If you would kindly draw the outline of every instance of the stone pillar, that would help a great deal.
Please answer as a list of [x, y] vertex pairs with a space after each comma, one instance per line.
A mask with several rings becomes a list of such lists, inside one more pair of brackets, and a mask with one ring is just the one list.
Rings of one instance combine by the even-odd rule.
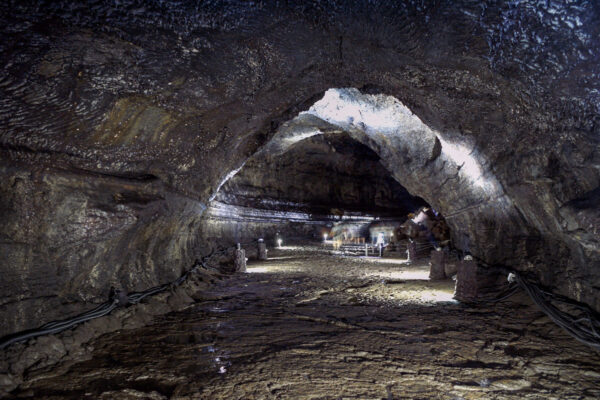
[[383, 252], [383, 244], [380, 243], [379, 246], [379, 256], [381, 259]]
[[432, 280], [442, 280], [446, 279], [445, 269], [446, 259], [446, 254], [440, 247], [436, 247], [431, 253], [430, 264], [430, 271], [429, 278]]
[[365, 257], [369, 256], [368, 255], [368, 245], [369, 244], [365, 243]]
[[476, 301], [478, 292], [477, 265], [476, 261], [471, 256], [467, 255], [458, 265], [454, 298], [457, 300], [464, 302], [472, 302]]
[[267, 260], [267, 251], [266, 244], [264, 241], [264, 239], [260, 238], [262, 239], [258, 239], [258, 259], [261, 260]]
[[444, 248], [445, 258], [446, 261], [445, 266], [445, 275], [449, 278], [457, 274], [457, 266], [460, 262], [450, 255], [448, 248]]
[[415, 261], [416, 259], [416, 244], [413, 240], [409, 240], [407, 247], [407, 263], [411, 263]]
[[242, 249], [240, 244], [238, 242], [235, 252], [234, 263], [236, 273], [237, 272], [246, 272], [246, 261], [245, 250]]

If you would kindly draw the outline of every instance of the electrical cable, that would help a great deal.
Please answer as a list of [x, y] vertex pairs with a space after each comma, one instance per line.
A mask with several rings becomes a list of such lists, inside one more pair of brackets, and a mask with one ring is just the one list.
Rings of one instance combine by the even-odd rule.
[[[577, 340], [595, 349], [600, 351], [600, 319], [596, 313], [587, 306], [566, 297], [549, 292], [528, 281], [512, 271], [508, 276], [509, 282], [515, 283], [493, 299], [479, 299], [478, 302], [498, 302], [509, 298], [517, 292], [519, 287], [523, 289], [540, 309], [555, 323]], [[172, 282], [150, 288], [142, 292], [133, 293], [126, 295], [126, 301], [122, 302], [119, 297], [112, 292], [108, 301], [99, 305], [93, 309], [69, 319], [49, 322], [38, 328], [15, 333], [0, 338], [0, 349], [4, 349], [12, 344], [45, 335], [58, 333], [87, 321], [107, 315], [118, 307], [136, 304], [147, 297], [181, 285], [193, 273], [202, 267], [207, 269], [207, 262], [216, 256], [224, 254], [237, 246], [232, 246], [217, 250], [201, 260], [197, 260], [192, 268]], [[558, 308], [553, 302], [574, 308], [585, 315], [574, 316]]]
[[[600, 330], [600, 322], [598, 317], [595, 312], [585, 305], [574, 301], [563, 296], [550, 293], [527, 281], [517, 274], [513, 274], [513, 280], [525, 290], [539, 308], [555, 323], [577, 340], [597, 350], [600, 350], [600, 335], [597, 331]], [[584, 316], [574, 316], [552, 304], [552, 302], [570, 306], [577, 309], [585, 314]]]
[[502, 301], [508, 299], [519, 291], [520, 287], [518, 284], [513, 284], [515, 285], [510, 285], [508, 288], [497, 295], [493, 298], [487, 299], [479, 299], [475, 300], [478, 302], [487, 303], [493, 303]]
[[110, 304], [103, 304], [102, 309], [95, 312], [88, 312], [70, 319], [50, 324], [43, 325], [45, 326], [50, 325], [50, 327], [34, 329], [20, 332], [3, 337], [0, 341], [0, 349], [4, 349], [12, 344], [37, 337], [50, 334], [56, 334], [83, 322], [109, 314], [113, 309], [117, 307], [117, 300], [115, 300]]
[[[154, 295], [174, 287], [180, 286], [191, 274], [195, 272], [201, 267], [207, 268], [207, 264], [209, 260], [218, 255], [224, 254], [231, 250], [236, 248], [237, 245], [219, 249], [215, 251], [201, 260], [196, 260], [193, 267], [187, 271], [180, 277], [172, 282], [153, 287], [141, 292], [127, 294], [124, 303], [112, 291], [109, 300], [84, 313], [80, 314], [68, 319], [49, 322], [37, 328], [14, 333], [0, 338], [0, 349], [4, 349], [12, 344], [45, 335], [56, 334], [73, 327], [84, 322], [107, 315], [116, 308], [138, 303], [148, 296]], [[247, 245], [255, 242], [247, 242], [240, 245]]]

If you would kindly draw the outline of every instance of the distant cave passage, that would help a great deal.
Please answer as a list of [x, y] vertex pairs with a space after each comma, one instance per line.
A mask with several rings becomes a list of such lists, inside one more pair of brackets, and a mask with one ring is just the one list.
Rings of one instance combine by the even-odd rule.
[[390, 175], [375, 152], [343, 132], [333, 132], [326, 135], [315, 135], [293, 144], [282, 154], [258, 153], [244, 164], [238, 173], [224, 184], [211, 202], [205, 215], [204, 236], [223, 242], [248, 242], [264, 237], [272, 246], [279, 239], [295, 243], [328, 239], [346, 243], [375, 243], [382, 240], [393, 250], [401, 247], [395, 245], [410, 239], [431, 246], [449, 241], [448, 229], [443, 218], [420, 197], [412, 195]]
[[[384, 219], [400, 224], [420, 208], [428, 206], [437, 220], [440, 212], [444, 214], [452, 231], [453, 244], [460, 252], [471, 252], [478, 257], [494, 263], [510, 264], [511, 253], [489, 243], [500, 243], [502, 234], [523, 231], [513, 206], [508, 200], [485, 158], [473, 143], [433, 130], [394, 96], [365, 94], [354, 88], [328, 89], [321, 98], [309, 108], [281, 125], [269, 140], [236, 169], [228, 172], [214, 193], [204, 218], [200, 236], [217, 243], [246, 241], [251, 238], [277, 236], [315, 238], [325, 234], [333, 234], [333, 222], [359, 225], [362, 230], [358, 235], [365, 240], [374, 239], [366, 223]], [[429, 243], [436, 243], [429, 233]], [[444, 236], [437, 241], [448, 241]]]

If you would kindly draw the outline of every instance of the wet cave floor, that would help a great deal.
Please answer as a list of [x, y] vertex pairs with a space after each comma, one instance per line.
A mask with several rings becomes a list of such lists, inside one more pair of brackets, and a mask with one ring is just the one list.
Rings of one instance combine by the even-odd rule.
[[544, 399], [600, 399], [600, 355], [567, 336], [521, 294], [501, 303], [471, 307], [451, 301], [454, 281], [433, 282], [428, 280], [427, 259], [408, 267], [402, 260], [341, 257], [289, 247], [270, 252], [270, 261], [250, 263], [246, 274], [238, 274], [218, 281], [203, 298], [183, 311], [156, 317], [150, 326], [106, 335], [94, 340], [93, 359], [64, 366], [59, 376], [41, 376], [26, 382], [15, 396], [20, 398], [163, 399]]

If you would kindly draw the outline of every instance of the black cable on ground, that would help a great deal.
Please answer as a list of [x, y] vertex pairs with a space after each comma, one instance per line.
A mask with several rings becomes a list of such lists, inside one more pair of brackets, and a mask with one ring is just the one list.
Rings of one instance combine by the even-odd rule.
[[[517, 283], [525, 290], [535, 303], [549, 318], [577, 340], [597, 350], [600, 350], [600, 321], [597, 314], [587, 306], [562, 296], [550, 293], [527, 281], [517, 274], [513, 274], [513, 280]], [[577, 309], [580, 315], [576, 316], [560, 309], [552, 303], [557, 303], [566, 306]]]
[[[533, 301], [550, 319], [578, 341], [587, 345], [597, 350], [600, 350], [600, 316], [587, 305], [577, 302], [564, 296], [558, 295], [545, 290], [521, 277], [520, 275], [514, 272], [509, 272], [508, 279], [513, 285], [493, 299], [481, 299], [477, 302], [496, 302], [504, 300], [512, 296], [521, 288], [526, 292]], [[568, 307], [577, 311], [578, 315], [574, 315], [558, 307], [559, 305], [564, 308]]]
[[495, 297], [487, 299], [477, 299], [477, 302], [484, 303], [493, 303], [503, 301], [511, 297], [519, 291], [520, 287], [518, 284], [513, 284], [515, 285], [510, 285], [508, 288], [497, 295]]
[[53, 322], [36, 329], [28, 330], [5, 336], [0, 341], [0, 349], [4, 349], [12, 344], [45, 335], [54, 334], [61, 332], [82, 323], [108, 314], [117, 307], [117, 302], [113, 301], [112, 303], [104, 303], [95, 309], [67, 320]]

